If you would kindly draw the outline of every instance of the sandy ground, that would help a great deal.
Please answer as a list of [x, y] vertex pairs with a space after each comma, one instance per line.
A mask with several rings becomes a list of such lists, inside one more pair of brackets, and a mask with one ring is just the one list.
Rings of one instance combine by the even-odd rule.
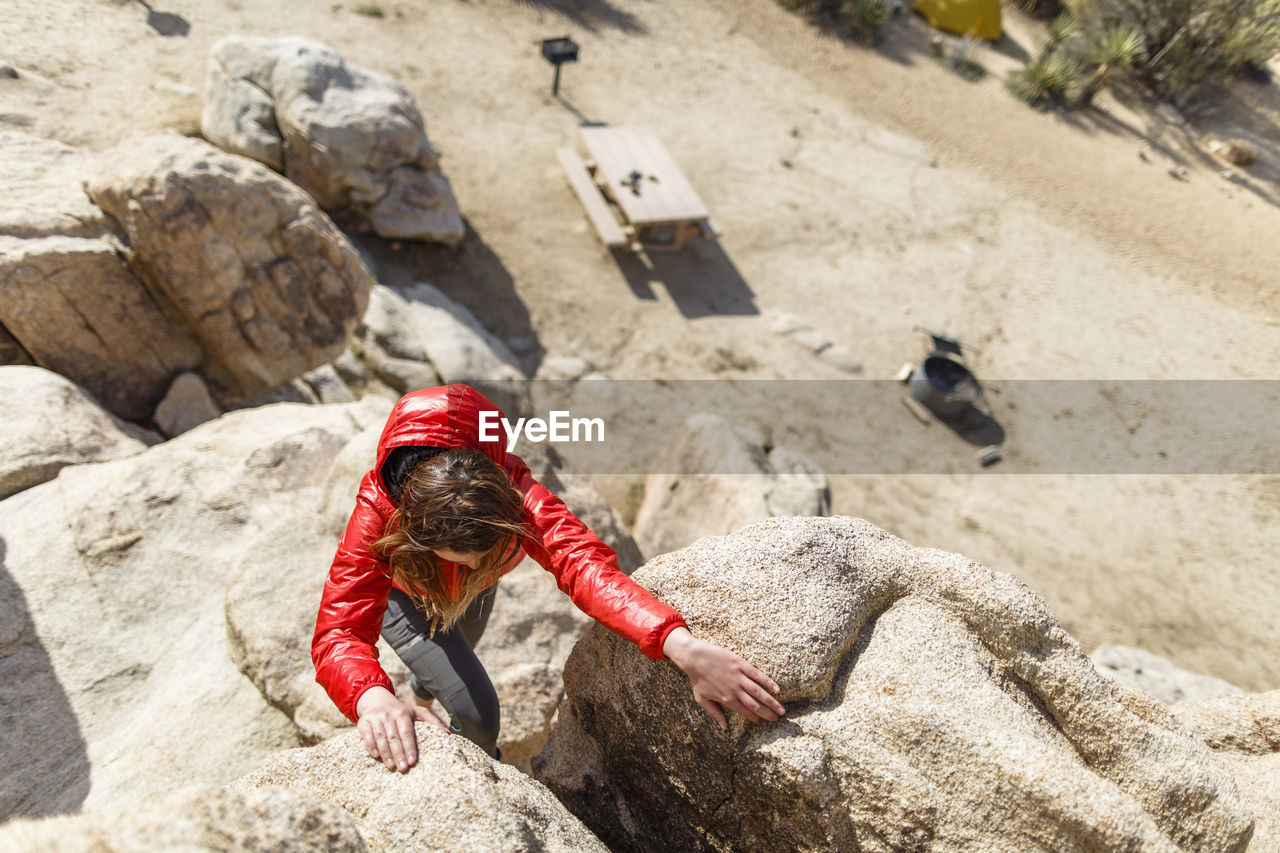
[[[152, 11], [126, 0], [9, 0], [2, 57], [23, 75], [0, 83], [0, 123], [94, 149], [108, 149], [134, 129], [197, 127], [208, 46], [225, 34], [305, 35], [330, 43], [350, 60], [395, 76], [416, 96], [472, 230], [459, 250], [365, 241], [387, 284], [429, 280], [474, 310], [500, 336], [525, 345], [531, 370], [545, 354], [577, 354], [618, 378], [843, 378], [833, 367], [771, 330], [780, 312], [795, 314], [859, 355], [867, 378], [887, 378], [922, 353], [916, 326], [946, 330], [963, 341], [979, 375], [994, 382], [1027, 379], [1262, 379], [1276, 377], [1280, 340], [1274, 272], [1280, 265], [1276, 87], [1242, 82], [1191, 115], [1194, 126], [1172, 126], [1126, 98], [1103, 95], [1104, 111], [1075, 114], [1030, 110], [1003, 90], [1002, 74], [1035, 49], [1035, 25], [1012, 17], [1005, 40], [976, 54], [990, 74], [970, 83], [928, 55], [929, 28], [909, 13], [894, 18], [874, 51], [823, 34], [769, 0], [386, 0], [381, 18], [356, 13], [357, 3], [214, 0], [157, 0]], [[965, 447], [935, 426], [939, 441], [955, 441], [954, 463], [945, 475], [834, 477], [834, 511], [863, 516], [915, 543], [956, 551], [1027, 580], [1089, 649], [1102, 642], [1131, 643], [1251, 689], [1280, 688], [1280, 639], [1273, 622], [1280, 595], [1280, 480], [1273, 476], [1020, 475], [1016, 459], [981, 475]], [[681, 255], [655, 256], [652, 268], [599, 246], [552, 155], [586, 121], [653, 126], [676, 157], [725, 232], [719, 245], [696, 241]], [[1265, 159], [1229, 182], [1199, 143], [1209, 131], [1248, 136], [1268, 146]], [[871, 447], [924, 428], [899, 407], [841, 428]], [[560, 101], [550, 98], [551, 69], [538, 56], [539, 39], [568, 33], [582, 45], [582, 62], [565, 68]], [[634, 512], [635, 480], [614, 477], [599, 482], [627, 512]], [[1015, 451], [1020, 414], [996, 404]]]

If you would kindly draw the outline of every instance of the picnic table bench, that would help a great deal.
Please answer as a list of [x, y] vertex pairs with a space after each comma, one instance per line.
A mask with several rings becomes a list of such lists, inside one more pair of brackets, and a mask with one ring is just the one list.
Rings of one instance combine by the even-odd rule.
[[[649, 127], [592, 127], [580, 128], [580, 134], [589, 158], [585, 163], [573, 148], [558, 148], [557, 156], [600, 239], [610, 248], [679, 250], [694, 233], [713, 239], [720, 234], [706, 207], [658, 137]], [[661, 243], [654, 240], [660, 230], [668, 230], [671, 238]]]

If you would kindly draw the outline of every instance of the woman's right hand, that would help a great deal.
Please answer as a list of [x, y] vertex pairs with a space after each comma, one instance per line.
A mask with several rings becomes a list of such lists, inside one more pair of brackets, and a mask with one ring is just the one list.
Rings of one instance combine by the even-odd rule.
[[370, 755], [384, 763], [387, 768], [407, 772], [417, 761], [417, 745], [414, 721], [432, 722], [447, 733], [448, 727], [429, 709], [401, 702], [385, 687], [375, 686], [364, 692], [357, 703], [357, 728]]
[[736, 654], [715, 644], [695, 638], [687, 628], [682, 626], [672, 631], [664, 643], [663, 653], [688, 676], [696, 702], [725, 730], [728, 724], [723, 708], [730, 709], [748, 721], [776, 721], [786, 711], [773, 695], [779, 693], [779, 685], [761, 671]]

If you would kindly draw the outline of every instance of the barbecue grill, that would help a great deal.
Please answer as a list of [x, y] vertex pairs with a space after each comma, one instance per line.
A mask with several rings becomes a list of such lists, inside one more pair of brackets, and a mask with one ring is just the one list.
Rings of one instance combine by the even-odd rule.
[[576, 62], [578, 58], [579, 45], [566, 36], [542, 40], [541, 53], [546, 60], [555, 66], [555, 75], [553, 85], [553, 95], [557, 95], [560, 77], [560, 70], [562, 65], [569, 62]]

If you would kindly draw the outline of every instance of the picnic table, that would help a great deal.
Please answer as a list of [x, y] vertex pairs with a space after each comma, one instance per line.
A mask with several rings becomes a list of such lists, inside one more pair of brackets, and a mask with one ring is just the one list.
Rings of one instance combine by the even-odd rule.
[[[592, 126], [580, 128], [581, 138], [589, 158], [584, 162], [573, 148], [557, 148], [557, 154], [575, 191], [602, 241], [611, 248], [679, 250], [694, 233], [711, 239], [720, 235], [705, 205], [654, 131], [645, 127], [611, 127]], [[670, 240], [656, 242], [654, 238], [669, 229]]]

